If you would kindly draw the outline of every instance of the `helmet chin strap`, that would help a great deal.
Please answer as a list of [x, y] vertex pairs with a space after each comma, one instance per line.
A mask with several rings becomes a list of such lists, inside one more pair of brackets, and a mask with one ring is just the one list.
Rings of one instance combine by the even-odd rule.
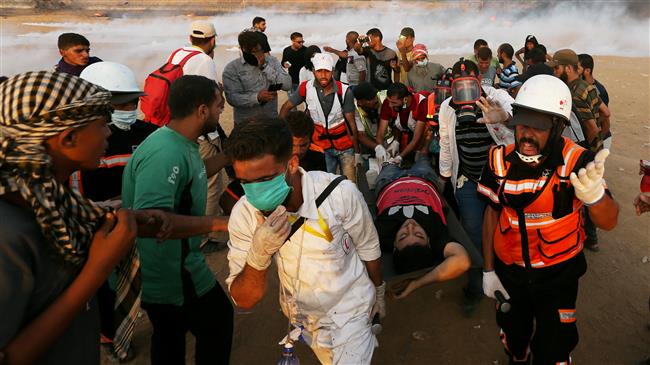
[[526, 163], [538, 163], [540, 162], [540, 158], [544, 157], [543, 156], [542, 154], [539, 154], [531, 156], [524, 155], [520, 153], [517, 151], [515, 151], [518, 156], [520, 159], [521, 160]]

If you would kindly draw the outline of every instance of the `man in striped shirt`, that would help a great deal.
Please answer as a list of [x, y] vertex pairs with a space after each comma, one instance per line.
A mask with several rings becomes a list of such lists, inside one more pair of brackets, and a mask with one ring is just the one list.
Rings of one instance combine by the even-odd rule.
[[[504, 125], [511, 117], [511, 104], [513, 100], [506, 91], [480, 84], [478, 66], [470, 60], [461, 60], [456, 63], [452, 69], [454, 80], [452, 84], [452, 96], [441, 104], [439, 115], [440, 131], [440, 174], [443, 179], [450, 182], [454, 190], [460, 213], [462, 224], [478, 251], [482, 253], [482, 226], [485, 203], [477, 194], [477, 184], [487, 159], [490, 146], [497, 144], [508, 144], [514, 141], [512, 132]], [[482, 286], [482, 274], [480, 269], [469, 269], [469, 285], [464, 290], [465, 295], [464, 312], [469, 315], [474, 311], [477, 303], [483, 295]], [[474, 84], [475, 90], [460, 89], [460, 83]], [[477, 98], [459, 98], [461, 94], [471, 94]]]
[[518, 80], [519, 74], [516, 64], [513, 60], [514, 49], [510, 44], [506, 43], [500, 45], [497, 51], [497, 55], [499, 62], [504, 66], [498, 75], [499, 79], [499, 88], [506, 90], [511, 96], [515, 95], [518, 88], [522, 83]]

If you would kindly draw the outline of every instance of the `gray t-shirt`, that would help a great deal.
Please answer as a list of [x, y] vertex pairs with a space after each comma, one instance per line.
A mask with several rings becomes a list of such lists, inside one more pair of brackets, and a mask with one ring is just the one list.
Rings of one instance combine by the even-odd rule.
[[444, 73], [446, 69], [441, 65], [434, 62], [428, 62], [426, 66], [422, 66], [414, 65], [409, 71], [407, 75], [407, 86], [410, 86], [415, 92], [424, 91], [432, 92], [437, 82]]
[[[50, 245], [44, 238], [32, 212], [26, 209], [15, 206], [0, 199], [0, 349], [6, 347], [25, 326], [53, 303], [76, 277], [50, 249]], [[54, 343], [35, 364], [99, 364], [99, 313], [95, 299], [86, 305]]]
[[[329, 95], [324, 95], [324, 90], [316, 80], [314, 80], [314, 87], [316, 88], [319, 101], [320, 101], [323, 112], [327, 116], [330, 112], [334, 102], [334, 98], [338, 89], [335, 81], [333, 85], [333, 90]], [[343, 113], [354, 113], [356, 109], [353, 94], [349, 88], [348, 88], [344, 96], [342, 108]], [[305, 101], [305, 98], [298, 91], [289, 96], [290, 102], [295, 106], [299, 105]]]
[[359, 73], [366, 71], [366, 61], [365, 57], [360, 55], [353, 49], [348, 50], [348, 55], [347, 59], [346, 72], [348, 80], [349, 85], [355, 86], [359, 84]]
[[494, 66], [490, 66], [487, 70], [486, 72], [481, 74], [482, 78], [481, 81], [482, 85], [484, 85], [493, 86], [496, 75], [496, 69]]

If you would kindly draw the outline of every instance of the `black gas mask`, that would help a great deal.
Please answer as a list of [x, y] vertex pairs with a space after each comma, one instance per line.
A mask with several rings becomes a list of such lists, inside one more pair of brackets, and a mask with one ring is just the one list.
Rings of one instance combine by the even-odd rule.
[[457, 119], [457, 123], [475, 122], [479, 116], [480, 110], [476, 104], [476, 101], [480, 99], [482, 92], [480, 80], [476, 77], [468, 75], [464, 70], [464, 64], [461, 68], [462, 72], [461, 77], [454, 78], [451, 84], [451, 94], [452, 98], [451, 103], [456, 111]]

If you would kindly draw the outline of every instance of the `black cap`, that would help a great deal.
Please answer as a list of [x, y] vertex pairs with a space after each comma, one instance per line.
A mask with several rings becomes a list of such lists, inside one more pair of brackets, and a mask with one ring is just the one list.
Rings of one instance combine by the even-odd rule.
[[552, 115], [544, 113], [521, 107], [513, 106], [513, 116], [512, 120], [509, 124], [510, 126], [523, 125], [531, 127], [536, 129], [543, 130], [550, 130], [553, 126], [554, 117]]

